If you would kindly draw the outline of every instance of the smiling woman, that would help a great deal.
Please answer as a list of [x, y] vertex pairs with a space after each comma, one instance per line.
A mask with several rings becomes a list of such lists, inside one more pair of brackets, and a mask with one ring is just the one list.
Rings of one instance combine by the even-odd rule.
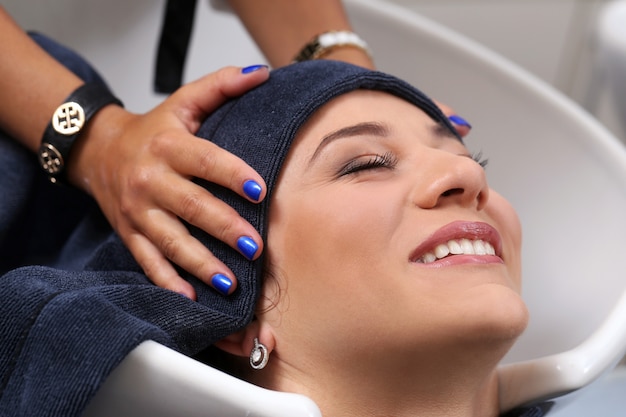
[[[481, 161], [474, 159], [450, 123], [422, 93], [392, 77], [333, 62], [313, 62], [276, 70], [266, 84], [236, 100], [205, 123], [199, 134], [217, 141], [261, 172], [269, 187], [265, 205], [245, 207], [242, 212], [260, 229], [266, 243], [264, 268], [254, 272], [263, 283], [251, 322], [215, 344], [227, 354], [228, 371], [266, 388], [304, 394], [316, 401], [324, 415], [447, 416], [498, 416], [495, 367], [527, 325], [527, 311], [520, 296], [521, 232], [516, 213], [506, 200], [489, 188]], [[256, 365], [262, 358], [266, 361], [260, 371]], [[254, 370], [244, 367], [251, 357]], [[223, 195], [233, 205], [232, 197]]]
[[[520, 226], [513, 207], [488, 186], [484, 169], [470, 154], [451, 123], [425, 94], [393, 76], [334, 61], [308, 61], [272, 71], [268, 81], [237, 98], [230, 99], [204, 121], [197, 134], [249, 163], [267, 184], [267, 197], [259, 204], [216, 184], [195, 180], [220, 202], [235, 209], [258, 230], [266, 246], [263, 257], [252, 260], [242, 257], [239, 251], [189, 224], [189, 230], [238, 277], [236, 290], [227, 298], [190, 274], [180, 271], [197, 293], [197, 301], [153, 285], [94, 205], [72, 229], [53, 261], [44, 266], [32, 265], [6, 272], [0, 282], [0, 351], [0, 410], [17, 410], [22, 415], [79, 415], [107, 376], [139, 343], [149, 339], [224, 368], [246, 380], [271, 389], [306, 394], [318, 404], [325, 416], [404, 416], [493, 417], [499, 415], [496, 366], [526, 326], [528, 313], [520, 296]], [[2, 158], [24, 157], [24, 150], [2, 141]], [[26, 176], [4, 178], [8, 190], [28, 190], [21, 183]]]

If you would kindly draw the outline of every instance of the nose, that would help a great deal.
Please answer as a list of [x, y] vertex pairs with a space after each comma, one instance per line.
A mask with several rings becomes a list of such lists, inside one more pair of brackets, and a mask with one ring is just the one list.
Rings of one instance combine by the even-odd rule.
[[421, 208], [430, 209], [452, 205], [481, 210], [485, 207], [489, 197], [489, 189], [484, 168], [471, 158], [432, 148], [427, 156], [422, 160], [420, 172], [413, 191], [413, 203]]

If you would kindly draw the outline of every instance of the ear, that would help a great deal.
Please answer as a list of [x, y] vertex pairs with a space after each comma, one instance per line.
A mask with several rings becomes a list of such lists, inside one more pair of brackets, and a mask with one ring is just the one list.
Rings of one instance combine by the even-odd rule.
[[248, 327], [230, 335], [216, 342], [215, 346], [224, 351], [232, 355], [244, 357], [249, 355], [249, 350], [247, 353], [245, 349], [246, 343], [246, 339], [251, 338], [251, 333]]
[[275, 339], [273, 331], [267, 324], [263, 325], [257, 320], [255, 320], [243, 329], [224, 338], [216, 342], [215, 346], [224, 351], [235, 356], [248, 357], [254, 346], [254, 339], [258, 338], [260, 343], [264, 344], [271, 354], [275, 346]]

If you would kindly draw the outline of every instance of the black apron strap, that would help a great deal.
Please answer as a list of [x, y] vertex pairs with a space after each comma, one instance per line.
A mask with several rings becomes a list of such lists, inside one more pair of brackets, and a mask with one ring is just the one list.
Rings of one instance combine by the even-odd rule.
[[184, 65], [192, 30], [196, 5], [196, 0], [167, 0], [158, 48], [157, 55], [155, 72], [154, 87], [155, 92], [160, 93], [172, 93], [182, 85], [182, 81]]

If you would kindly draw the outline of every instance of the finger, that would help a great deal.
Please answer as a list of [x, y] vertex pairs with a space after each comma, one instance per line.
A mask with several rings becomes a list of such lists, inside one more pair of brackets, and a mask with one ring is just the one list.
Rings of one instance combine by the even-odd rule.
[[449, 119], [454, 126], [460, 136], [463, 137], [467, 136], [470, 132], [472, 127], [470, 123], [466, 120], [460, 116], [456, 114], [454, 110], [450, 107], [442, 103], [435, 101], [437, 105], [441, 110]]
[[[256, 65], [244, 68], [236, 67], [226, 67], [203, 77], [182, 87], [169, 97], [165, 103], [176, 107], [180, 106], [186, 111], [178, 112], [183, 122], [187, 124], [189, 131], [194, 132], [198, 129], [200, 122], [220, 105], [230, 98], [238, 96], [268, 79], [270, 70], [265, 65]], [[250, 67], [256, 70], [249, 71]]]
[[[150, 216], [151, 226], [150, 230], [146, 232], [146, 236], [158, 250], [162, 258], [167, 259], [224, 295], [230, 294], [236, 289], [237, 283], [236, 278], [230, 269], [214, 256], [204, 245], [191, 235], [186, 227], [174, 216], [161, 211], [156, 211]], [[177, 279], [173, 278], [171, 274], [165, 274], [161, 277], [158, 270], [154, 275], [155, 283], [160, 282], [169, 285], [165, 280], [173, 280], [177, 284]]]
[[188, 180], [182, 180], [174, 174], [164, 178], [165, 189], [159, 195], [159, 200], [155, 202], [176, 216], [197, 227], [219, 240], [224, 242], [250, 260], [258, 259], [263, 249], [263, 243], [259, 234], [237, 211], [220, 199], [214, 196], [202, 187]]
[[[231, 190], [253, 202], [261, 202], [266, 196], [266, 184], [259, 174], [240, 158], [223, 149], [209, 141], [189, 135], [185, 140], [185, 145], [181, 146], [182, 139], [170, 138], [163, 140], [157, 151], [165, 158], [169, 158], [169, 163], [173, 170], [187, 176], [199, 178], [222, 186]], [[176, 188], [171, 191], [176, 192]]]
[[132, 237], [128, 238], [125, 243], [137, 261], [147, 277], [157, 286], [173, 291], [193, 300], [196, 300], [196, 294], [192, 285], [181, 277], [179, 275], [170, 263], [152, 243], [144, 236], [136, 232]]
[[447, 117], [452, 123], [461, 137], [466, 137], [470, 132], [472, 127], [470, 123], [460, 116], [454, 114]]

